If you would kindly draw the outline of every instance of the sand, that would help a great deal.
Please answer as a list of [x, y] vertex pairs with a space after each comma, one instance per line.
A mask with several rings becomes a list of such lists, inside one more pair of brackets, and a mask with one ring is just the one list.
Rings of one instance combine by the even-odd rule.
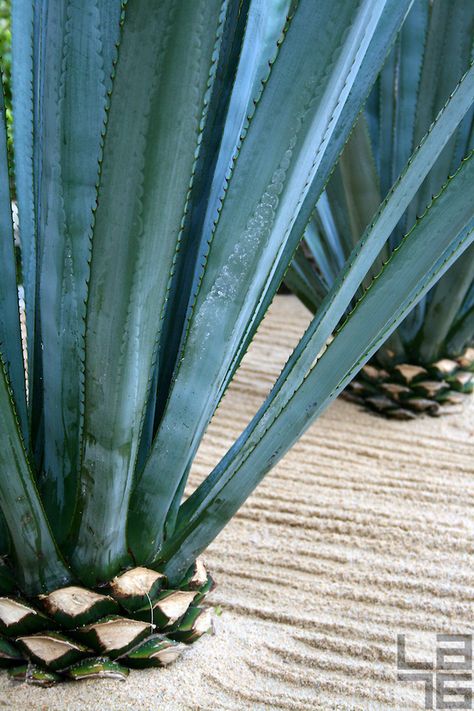
[[[441, 419], [422, 418], [414, 422], [388, 422], [338, 399], [273, 471], [204, 556], [219, 584], [211, 599], [223, 612], [216, 620], [215, 635], [203, 638], [168, 669], [132, 673], [126, 683], [106, 681], [63, 685], [47, 690], [12, 684], [0, 674], [0, 705], [10, 709], [102, 709], [355, 709], [424, 709], [422, 684], [397, 680], [396, 635], [407, 633], [408, 657], [430, 660], [435, 653], [436, 633], [472, 633], [474, 624], [474, 586], [471, 566], [474, 549], [474, 398], [461, 413]], [[278, 297], [244, 362], [233, 387], [219, 409], [200, 450], [190, 481], [195, 486], [224, 452], [258, 407], [308, 320], [308, 312], [292, 297]]]

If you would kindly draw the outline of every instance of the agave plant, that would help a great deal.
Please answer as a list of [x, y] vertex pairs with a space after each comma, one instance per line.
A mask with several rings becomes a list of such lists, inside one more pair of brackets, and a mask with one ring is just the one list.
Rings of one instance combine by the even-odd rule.
[[[413, 150], [431, 124], [471, 62], [474, 30], [474, 6], [470, 1], [416, 0], [413, 5], [337, 166], [305, 232], [305, 240], [287, 274], [287, 284], [312, 311], [316, 312], [346, 259], [377, 211], [382, 196], [386, 195]], [[419, 303], [349, 386], [345, 394], [350, 399], [393, 418], [412, 419], [419, 413], [438, 415], [449, 411], [474, 389], [474, 265], [474, 248], [470, 248]], [[389, 238], [389, 242], [371, 268], [365, 281], [366, 286], [418, 216], [423, 214], [430, 199], [440, 190], [448, 175], [455, 172], [460, 162], [474, 147], [473, 109], [464, 118], [430, 171]]]
[[15, 0], [13, 7], [13, 106], [15, 171], [26, 310], [26, 369], [22, 353], [5, 145], [1, 155], [0, 196], [1, 240], [0, 504], [4, 519], [0, 576], [0, 661], [13, 667], [11, 677], [41, 684], [93, 676], [123, 676], [129, 667], [166, 664], [209, 627], [209, 614], [199, 605], [213, 582], [198, 558], [268, 472], [473, 240], [474, 159], [466, 159], [404, 240], [332, 339], [332, 335], [375, 258], [470, 107], [474, 97], [474, 68], [468, 71], [416, 149], [353, 252], [257, 415], [201, 485], [182, 502], [189, 469], [205, 431], [291, 261], [308, 220], [410, 6], [409, 0], [363, 0], [359, 3], [209, 0], [117, 1]]

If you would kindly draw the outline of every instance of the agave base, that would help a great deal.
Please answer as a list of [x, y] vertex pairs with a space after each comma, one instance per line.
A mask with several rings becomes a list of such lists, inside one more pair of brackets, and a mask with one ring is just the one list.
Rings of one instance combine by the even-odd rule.
[[98, 591], [76, 586], [69, 586], [31, 600], [13, 596], [0, 597], [0, 667], [8, 667], [11, 679], [43, 686], [50, 686], [60, 681], [99, 678], [126, 679], [131, 668], [141, 668], [166, 666], [178, 658], [187, 645], [195, 641], [212, 628], [211, 609], [202, 606], [206, 594], [214, 588], [214, 582], [201, 561], [197, 561], [177, 588], [168, 588], [165, 576], [157, 571], [141, 567], [126, 571]]
[[371, 363], [363, 367], [356, 379], [350, 383], [343, 395], [346, 399], [357, 403], [387, 417], [402, 420], [414, 419], [421, 414], [437, 416], [453, 412], [456, 405], [462, 404], [464, 397], [474, 391], [474, 348], [470, 348], [458, 359], [442, 359], [427, 366], [405, 363], [400, 363], [388, 368], [380, 366], [376, 363]]

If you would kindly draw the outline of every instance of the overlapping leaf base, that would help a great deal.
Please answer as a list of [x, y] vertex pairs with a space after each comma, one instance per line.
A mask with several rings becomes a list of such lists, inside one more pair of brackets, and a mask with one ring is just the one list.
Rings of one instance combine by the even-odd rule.
[[165, 575], [153, 570], [139, 567], [125, 572], [99, 591], [72, 585], [30, 601], [12, 595], [0, 597], [0, 667], [8, 667], [11, 679], [43, 686], [49, 686], [63, 680], [78, 680], [94, 678], [126, 679], [130, 668], [158, 667], [168, 665], [180, 656], [186, 644], [190, 644], [211, 629], [211, 614], [209, 609], [201, 606], [205, 596], [215, 585], [202, 562], [198, 560], [177, 588], [168, 589]]
[[455, 359], [442, 359], [428, 366], [413, 365], [405, 363], [395, 365], [391, 368], [382, 368], [375, 364], [369, 364], [363, 367], [356, 380], [352, 381], [344, 393], [344, 397], [387, 417], [402, 420], [414, 419], [417, 415], [424, 414], [439, 416], [453, 411], [456, 405], [462, 404], [463, 398], [474, 391], [474, 348], [468, 348], [462, 357]]

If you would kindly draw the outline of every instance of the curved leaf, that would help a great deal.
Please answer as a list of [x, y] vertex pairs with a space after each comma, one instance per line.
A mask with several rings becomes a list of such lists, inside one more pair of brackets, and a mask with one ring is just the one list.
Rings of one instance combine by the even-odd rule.
[[[306, 202], [327, 155], [332, 137], [340, 131], [340, 120], [361, 67], [386, 9], [391, 3], [362, 2], [357, 6], [343, 2], [316, 4], [303, 0], [295, 11], [241, 146], [210, 245], [206, 266], [198, 291], [181, 360], [151, 454], [135, 489], [131, 531], [141, 532], [131, 540], [131, 547], [138, 559], [151, 559], [161, 544], [163, 532], [161, 523], [179, 491], [203, 433], [216, 407], [235, 364], [241, 356], [241, 345], [260, 305], [262, 294], [275, 292], [297, 243], [293, 245], [277, 283], [272, 287], [276, 264], [281, 263], [302, 204]], [[318, 53], [309, 52], [317, 44]]]
[[[341, 391], [416, 303], [456, 259], [474, 240], [474, 160], [471, 155], [398, 248], [321, 356], [308, 342], [300, 352], [295, 351], [265, 403], [241, 436], [210, 475], [182, 506], [175, 534], [160, 554], [159, 563], [171, 580], [179, 579], [192, 561], [209, 544], [249, 495], [265, 474], [285, 453], [321, 412]], [[309, 365], [308, 369], [303, 367], [301, 361]]]
[[36, 287], [36, 224], [34, 166], [34, 71], [33, 60], [34, 50], [33, 43], [35, 16], [35, 4], [30, 0], [16, 0], [12, 4], [12, 98], [14, 121], [13, 130], [14, 134], [15, 178], [19, 217], [19, 223], [26, 307], [26, 318], [28, 337], [28, 383], [30, 396], [29, 403], [31, 407], [34, 384], [33, 373], [35, 341]]
[[447, 351], [448, 355], [453, 356], [461, 355], [466, 347], [471, 344], [474, 339], [474, 305], [470, 307], [470, 308], [454, 326], [449, 334], [447, 344]]
[[44, 434], [42, 470], [39, 482], [47, 512], [60, 545], [68, 534], [75, 507], [80, 456], [83, 388], [84, 323], [93, 211], [96, 199], [101, 139], [113, 59], [120, 28], [121, 0], [97, 0], [86, 5], [80, 0], [48, 0], [48, 10], [43, 24], [41, 41], [45, 44], [42, 66], [44, 73], [41, 95], [42, 126], [40, 188], [39, 194], [41, 209], [39, 229], [38, 280], [38, 304], [41, 327], [41, 345], [42, 424]]
[[28, 442], [28, 424], [26, 403], [25, 374], [20, 329], [18, 293], [11, 207], [5, 121], [5, 109], [3, 91], [0, 87], [0, 262], [2, 270], [0, 281], [0, 348], [4, 355], [6, 367], [21, 425], [22, 432], [26, 442]]
[[85, 392], [83, 448], [73, 561], [83, 580], [91, 584], [111, 578], [128, 557], [125, 535], [126, 517], [150, 383], [152, 379], [162, 315], [188, 204], [188, 196], [207, 112], [210, 86], [214, 78], [227, 3], [220, 0], [166, 1], [151, 5], [147, 0], [135, 0], [127, 4], [106, 132], [93, 240], [86, 322]]
[[451, 268], [437, 285], [430, 297], [426, 312], [422, 329], [417, 339], [420, 362], [427, 363], [432, 362], [443, 355], [442, 348], [457, 314], [468, 291], [474, 279], [474, 247], [470, 247], [463, 255]]
[[0, 506], [10, 532], [17, 564], [18, 583], [27, 595], [34, 595], [60, 587], [70, 582], [71, 578], [59, 555], [38, 494], [29, 465], [21, 437], [3, 363], [0, 360]]

